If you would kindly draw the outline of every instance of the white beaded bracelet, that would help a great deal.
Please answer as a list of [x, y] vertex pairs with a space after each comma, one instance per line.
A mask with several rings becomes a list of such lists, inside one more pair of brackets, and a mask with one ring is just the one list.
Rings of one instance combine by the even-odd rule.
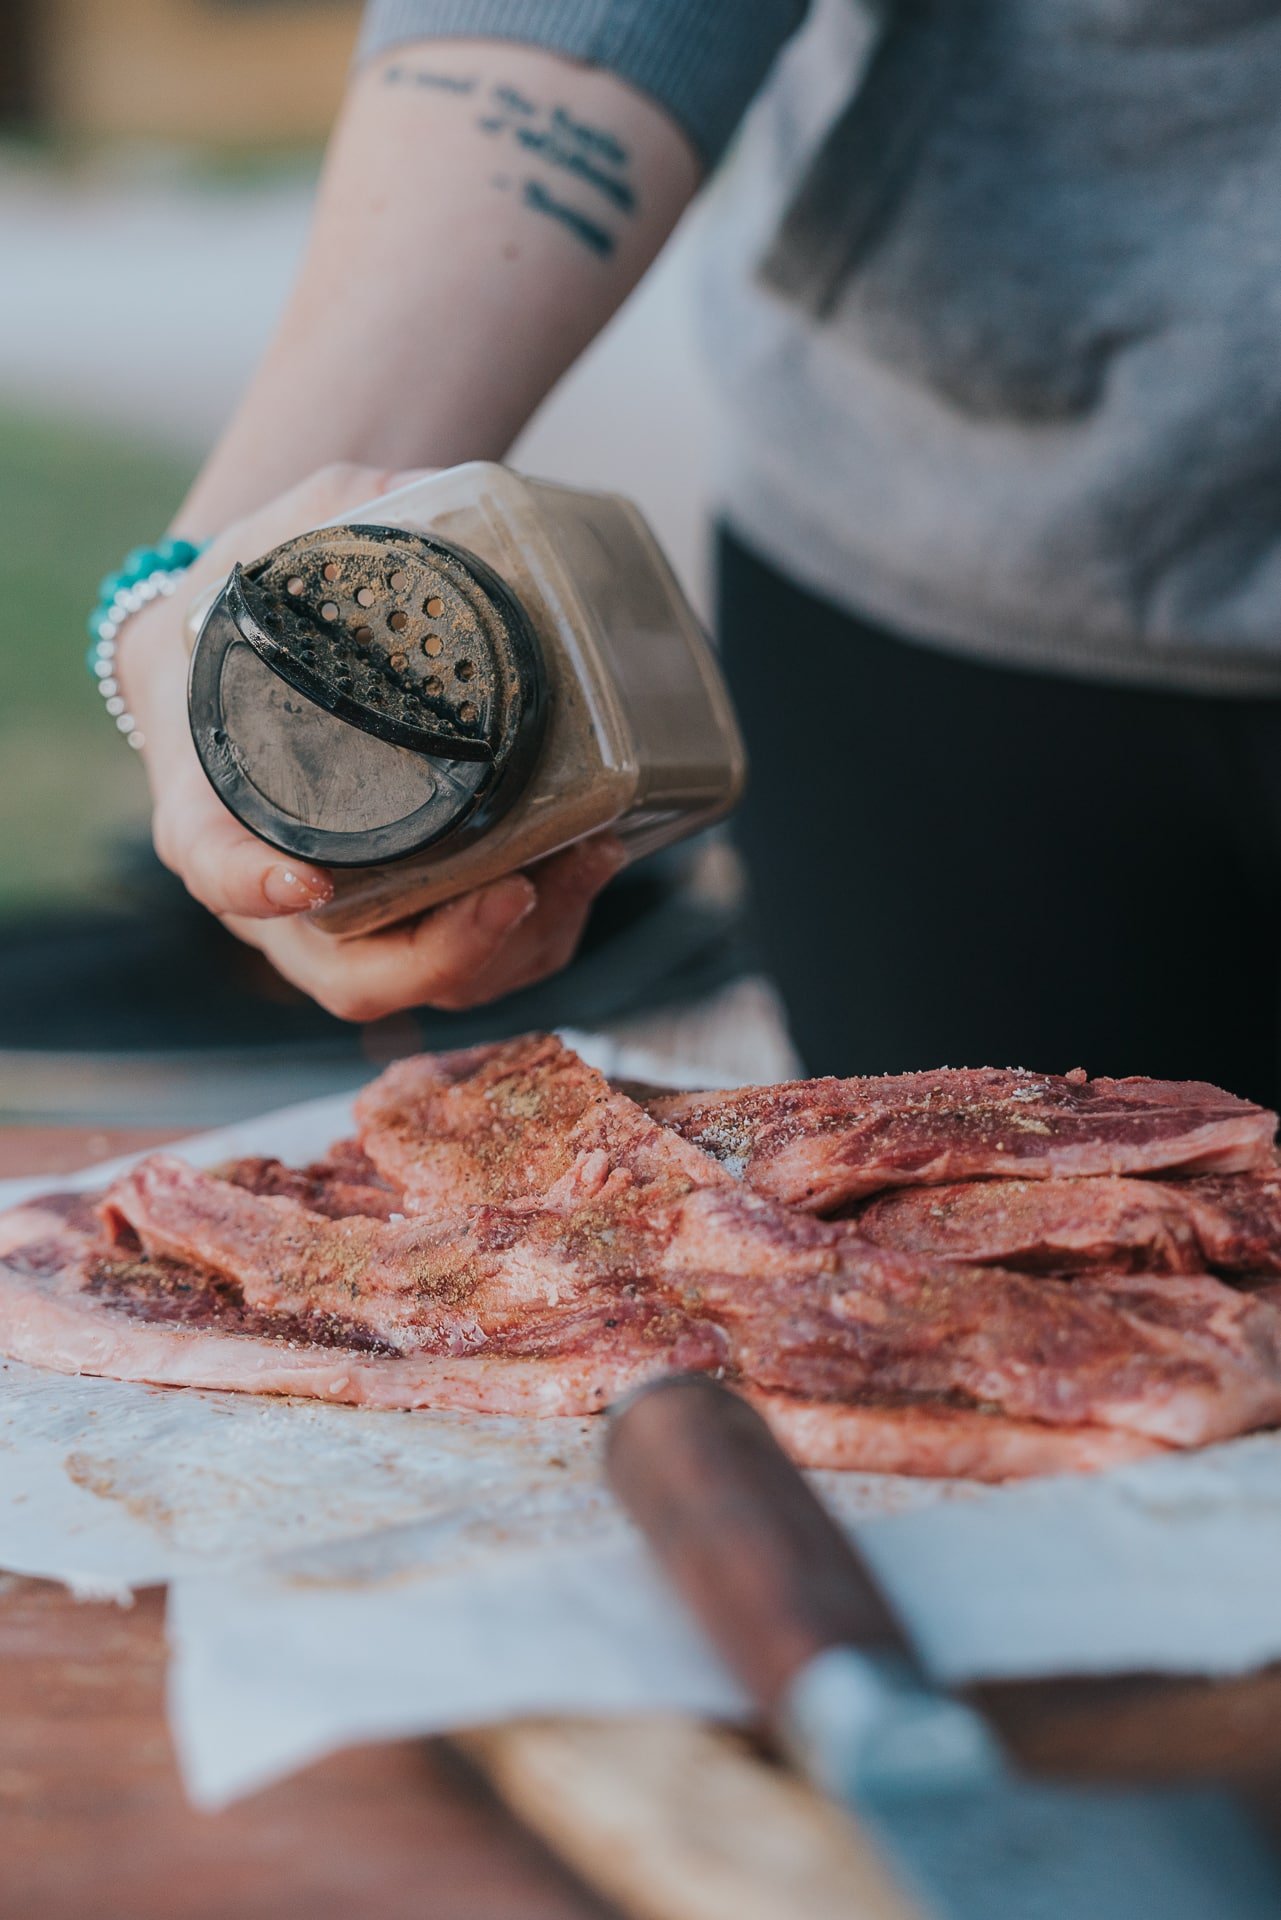
[[140, 751], [146, 740], [127, 704], [117, 673], [117, 638], [127, 619], [155, 600], [172, 595], [181, 576], [204, 549], [194, 542], [171, 538], [154, 547], [135, 549], [127, 558], [120, 572], [103, 580], [99, 601], [88, 623], [92, 641], [87, 662], [112, 719], [130, 747]]

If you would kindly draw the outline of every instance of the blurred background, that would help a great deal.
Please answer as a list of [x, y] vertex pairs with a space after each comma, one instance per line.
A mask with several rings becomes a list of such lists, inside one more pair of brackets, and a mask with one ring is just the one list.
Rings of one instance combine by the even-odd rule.
[[[672, 875], [641, 873], [602, 916], [573, 981], [473, 1022], [399, 1021], [355, 1036], [301, 1001], [187, 903], [150, 858], [142, 770], [111, 729], [83, 665], [84, 621], [100, 579], [130, 547], [162, 530], [264, 344], [303, 243], [320, 152], [342, 90], [361, 11], [359, 0], [5, 0], [0, 47], [0, 986], [0, 1114], [7, 1118], [205, 1119], [308, 1093], [366, 1074], [369, 1057], [567, 1017], [624, 1027], [628, 1037], [735, 1072], [750, 1029], [759, 1070], [785, 1070], [786, 1042], [740, 943], [733, 864], [715, 845]], [[694, 336], [702, 209], [696, 212], [621, 316], [547, 404], [514, 451], [515, 464], [550, 476], [629, 492], [649, 514], [695, 601], [704, 611], [713, 409]]]

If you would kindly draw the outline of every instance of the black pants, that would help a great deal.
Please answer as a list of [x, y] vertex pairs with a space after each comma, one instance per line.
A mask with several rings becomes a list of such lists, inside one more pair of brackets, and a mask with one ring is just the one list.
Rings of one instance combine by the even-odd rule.
[[1208, 1079], [1276, 1106], [1281, 1088], [1281, 701], [1213, 698], [1093, 684], [978, 664], [899, 639], [808, 595], [726, 536], [720, 550], [720, 619], [725, 657], [752, 759], [752, 782], [736, 828], [753, 882], [758, 948], [781, 989], [807, 1070], [842, 1074], [981, 1064]]

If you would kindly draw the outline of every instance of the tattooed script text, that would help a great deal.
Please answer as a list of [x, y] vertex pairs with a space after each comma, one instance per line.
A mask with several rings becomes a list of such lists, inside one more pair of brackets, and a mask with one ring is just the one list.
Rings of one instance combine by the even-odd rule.
[[507, 165], [490, 180], [498, 191], [517, 193], [528, 211], [556, 222], [577, 242], [603, 260], [614, 254], [621, 223], [635, 214], [638, 200], [630, 175], [631, 156], [626, 146], [605, 128], [581, 120], [561, 106], [545, 106], [510, 85], [487, 85], [474, 77], [396, 65], [386, 69], [385, 84], [466, 99], [474, 106], [474, 126], [504, 152]]

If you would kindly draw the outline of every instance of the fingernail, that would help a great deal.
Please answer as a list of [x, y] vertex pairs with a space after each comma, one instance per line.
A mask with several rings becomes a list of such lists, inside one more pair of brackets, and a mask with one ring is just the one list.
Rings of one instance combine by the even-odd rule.
[[263, 894], [270, 904], [287, 911], [304, 911], [328, 902], [333, 896], [333, 883], [327, 874], [313, 871], [300, 872], [288, 866], [277, 865], [268, 869], [262, 883]]
[[485, 933], [496, 937], [510, 931], [532, 912], [537, 903], [537, 894], [533, 884], [522, 876], [513, 876], [482, 891], [476, 907], [477, 924]]

